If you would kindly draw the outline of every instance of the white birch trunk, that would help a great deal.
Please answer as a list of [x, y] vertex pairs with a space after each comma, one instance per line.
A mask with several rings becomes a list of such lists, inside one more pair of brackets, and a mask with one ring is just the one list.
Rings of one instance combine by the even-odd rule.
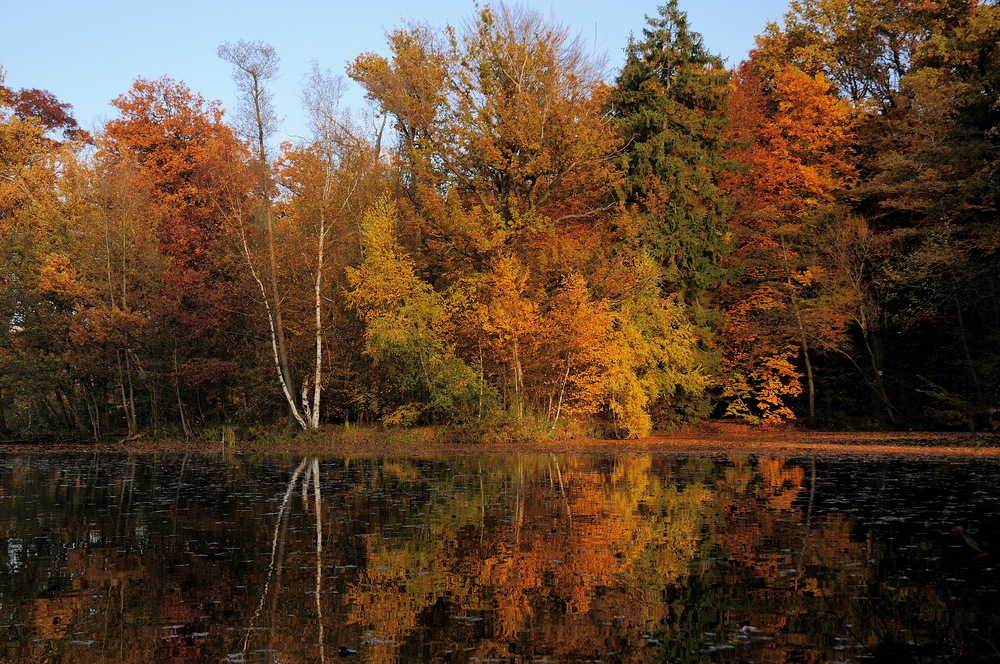
[[322, 337], [322, 301], [321, 288], [324, 263], [325, 238], [326, 234], [325, 213], [321, 212], [316, 274], [314, 295], [315, 313], [315, 365], [313, 389], [312, 417], [310, 423], [313, 429], [319, 429], [319, 417], [321, 401], [322, 379], [322, 356], [323, 352]]
[[261, 292], [269, 326], [273, 358], [282, 392], [296, 422], [304, 429], [309, 429], [306, 422], [299, 410], [285, 378], [280, 359], [276, 326], [266, 289], [262, 280], [256, 270], [242, 226], [241, 227], [241, 236], [242, 246], [250, 271]]

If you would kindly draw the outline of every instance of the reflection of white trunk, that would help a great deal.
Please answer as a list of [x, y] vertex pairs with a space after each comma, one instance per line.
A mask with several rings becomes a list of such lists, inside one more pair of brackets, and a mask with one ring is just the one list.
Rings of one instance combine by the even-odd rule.
[[560, 493], [564, 503], [569, 521], [569, 526], [572, 530], [572, 514], [571, 509], [566, 492], [559, 464], [555, 454], [551, 454], [552, 460], [555, 467], [559, 485]]
[[478, 465], [480, 496], [481, 505], [480, 516], [480, 525], [481, 529], [485, 529], [485, 510], [486, 504], [484, 483], [481, 460]]
[[318, 625], [318, 637], [320, 661], [325, 661], [324, 631], [321, 597], [322, 591], [322, 538], [321, 497], [319, 463], [318, 459], [314, 458], [312, 464], [311, 470], [313, 489], [316, 530], [316, 579], [315, 596]]
[[178, 536], [177, 529], [179, 521], [178, 514], [181, 492], [184, 482], [184, 478], [187, 464], [191, 453], [187, 452], [183, 457], [181, 467], [179, 473], [173, 508], [173, 513], [171, 535], [174, 539]]
[[816, 458], [814, 455], [811, 460], [810, 488], [804, 524], [804, 530], [802, 540], [802, 547], [799, 553], [798, 567], [799, 571], [795, 576], [794, 589], [799, 590], [800, 581], [806, 579], [805, 568], [805, 560], [807, 549], [809, 539], [811, 535], [812, 515], [815, 497], [817, 477], [817, 471]]
[[524, 510], [524, 472], [523, 461], [520, 457], [518, 460], [518, 476], [517, 487], [515, 497], [515, 550], [518, 550], [520, 546], [520, 538], [521, 528], [523, 524]]
[[276, 567], [279, 542], [279, 533], [283, 532], [282, 525], [286, 518], [288, 505], [297, 480], [307, 464], [307, 459], [303, 459], [291, 477], [278, 512], [272, 543], [271, 557], [268, 569], [268, 573], [258, 606], [252, 618], [245, 637], [243, 648], [243, 653], [247, 651], [251, 634], [263, 608], [265, 600], [268, 594], [271, 579], [274, 574]]

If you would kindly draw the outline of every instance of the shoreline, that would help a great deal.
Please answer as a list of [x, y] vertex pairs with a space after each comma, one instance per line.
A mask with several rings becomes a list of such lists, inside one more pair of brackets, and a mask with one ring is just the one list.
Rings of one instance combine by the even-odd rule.
[[586, 438], [529, 442], [484, 443], [447, 440], [440, 429], [389, 430], [328, 428], [317, 432], [279, 436], [267, 441], [253, 440], [224, 443], [220, 440], [185, 441], [173, 439], [150, 440], [143, 437], [109, 442], [66, 442], [16, 441], [0, 442], [0, 455], [69, 454], [199, 454], [219, 456], [385, 456], [418, 457], [524, 454], [567, 454], [610, 455], [623, 454], [686, 455], [864, 456], [872, 458], [894, 456], [923, 456], [1000, 458], [1000, 433], [811, 431], [791, 427], [773, 428], [755, 428], [735, 423], [705, 423], [696, 427], [674, 432], [659, 432], [642, 439], [624, 440]]

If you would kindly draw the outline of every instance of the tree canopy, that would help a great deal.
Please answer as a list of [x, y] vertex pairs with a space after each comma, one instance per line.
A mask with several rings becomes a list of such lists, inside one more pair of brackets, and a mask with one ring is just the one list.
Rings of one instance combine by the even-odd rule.
[[620, 69], [612, 72], [571, 28], [525, 7], [487, 3], [457, 27], [404, 24], [348, 64], [344, 75], [363, 89], [371, 106], [360, 116], [338, 106], [343, 78], [315, 67], [303, 85], [313, 135], [276, 145], [270, 83], [278, 74], [279, 54], [264, 42], [223, 42], [217, 54], [232, 70], [241, 103], [230, 112], [172, 78], [140, 79], [112, 102], [118, 114], [92, 135], [79, 129], [69, 105], [41, 89], [0, 90], [0, 436], [202, 436], [282, 422], [307, 430], [329, 424], [442, 425], [484, 440], [590, 435], [634, 437], [719, 416], [766, 424], [801, 417], [813, 425], [982, 429], [1000, 404], [1000, 232], [997, 228], [1000, 8], [979, 0], [794, 0], [783, 20], [769, 25], [746, 60], [731, 68], [708, 50], [676, 0], [637, 20]]

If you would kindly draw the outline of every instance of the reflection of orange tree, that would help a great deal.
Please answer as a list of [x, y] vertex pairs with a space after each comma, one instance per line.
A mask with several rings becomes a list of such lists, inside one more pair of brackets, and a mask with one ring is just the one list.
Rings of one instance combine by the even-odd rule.
[[[717, 485], [717, 500], [723, 516], [721, 530], [717, 535], [718, 542], [735, 564], [722, 575], [728, 585], [745, 587], [751, 602], [741, 615], [731, 615], [731, 623], [749, 620], [760, 628], [773, 633], [787, 626], [788, 613], [770, 611], [773, 602], [786, 603], [793, 592], [794, 583], [801, 581], [798, 574], [789, 574], [789, 570], [797, 568], [801, 551], [785, 547], [766, 546], [767, 542], [789, 534], [802, 525], [802, 513], [791, 509], [793, 501], [801, 494], [805, 471], [799, 466], [787, 466], [783, 459], [760, 459], [755, 469], [746, 459], [734, 459]], [[748, 583], [747, 576], [757, 581]]]
[[778, 522], [787, 523], [801, 520], [802, 514], [792, 509], [792, 504], [801, 493], [804, 476], [804, 470], [798, 466], [787, 467], [783, 459], [760, 459], [755, 470], [746, 460], [736, 459], [719, 482], [717, 489], [717, 500], [724, 517], [724, 530], [717, 535], [724, 549], [739, 563], [750, 566], [770, 584], [781, 578], [781, 572], [793, 566], [795, 552], [789, 551], [760, 555], [763, 539], [773, 535]]
[[403, 548], [391, 550], [382, 546], [383, 540], [376, 535], [366, 539], [368, 563], [357, 582], [350, 590], [348, 597], [350, 608], [348, 615], [349, 622], [359, 624], [370, 630], [369, 643], [372, 647], [365, 655], [369, 661], [392, 661], [395, 656], [395, 646], [403, 641], [416, 627], [418, 613], [433, 603], [438, 593], [447, 589], [436, 587], [438, 575], [431, 571], [437, 565], [431, 556], [436, 544], [424, 541], [407, 543]]
[[[682, 582], [701, 547], [711, 492], [698, 481], [682, 487], [659, 476], [649, 456], [619, 459], [612, 467], [601, 467], [600, 460], [533, 457], [481, 475], [482, 485], [471, 484], [465, 495], [441, 492], [452, 501], [445, 510], [429, 507], [425, 528], [414, 528], [403, 538], [371, 537], [365, 540], [368, 567], [349, 591], [351, 606], [349, 620], [368, 630], [378, 652], [367, 653], [379, 660], [394, 658], [393, 650], [381, 648], [381, 641], [402, 642], [417, 626], [419, 616], [445, 597], [453, 619], [462, 613], [474, 629], [478, 618], [489, 617], [482, 627], [493, 631], [476, 640], [484, 655], [497, 652], [492, 639], [515, 642], [529, 626], [534, 650], [564, 656], [602, 652], [606, 639], [599, 626], [621, 615], [640, 616], [638, 630], [664, 615], [660, 588]], [[588, 612], [594, 619], [580, 621], [575, 617]], [[450, 638], [461, 638], [461, 630], [455, 629]]]
[[[805, 471], [801, 466], [787, 464], [783, 459], [760, 459], [754, 468], [746, 459], [733, 459], [717, 486], [716, 497], [723, 517], [716, 538], [731, 562], [730, 566], [721, 568], [722, 580], [728, 587], [739, 587], [746, 597], [742, 603], [727, 602], [726, 622], [735, 625], [746, 622], [778, 638], [767, 641], [760, 661], [796, 661], [802, 656], [817, 657], [812, 647], [817, 631], [826, 631], [829, 642], [847, 636], [846, 632], [834, 632], [844, 624], [862, 624], [870, 621], [858, 613], [859, 605], [853, 598], [869, 576], [867, 546], [851, 539], [852, 520], [838, 514], [827, 515], [822, 523], [812, 523], [812, 494], [804, 493]], [[803, 509], [792, 505], [797, 499], [807, 499]], [[828, 620], [829, 613], [838, 616], [841, 620]], [[816, 481], [814, 467], [811, 485]], [[812, 624], [819, 619], [823, 625]]]
[[93, 598], [93, 588], [104, 588], [106, 593], [123, 593], [129, 583], [141, 581], [143, 574], [141, 562], [136, 555], [123, 559], [113, 551], [105, 549], [88, 550], [81, 548], [72, 548], [66, 552], [66, 567], [73, 572], [65, 592], [46, 597], [37, 597], [34, 601], [34, 623], [37, 634], [44, 639], [54, 639], [66, 637], [67, 630], [76, 630], [88, 621], [86, 617], [88, 610], [98, 609], [99, 605]]

